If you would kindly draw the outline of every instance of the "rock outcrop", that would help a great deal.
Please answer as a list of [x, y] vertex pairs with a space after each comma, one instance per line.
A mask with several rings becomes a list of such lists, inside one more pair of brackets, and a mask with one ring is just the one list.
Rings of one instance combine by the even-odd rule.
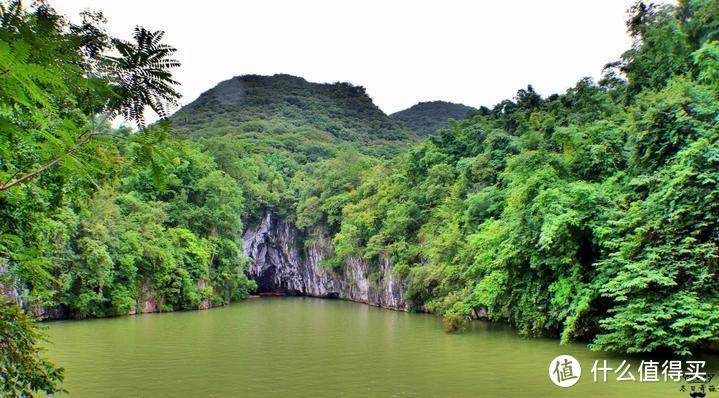
[[[247, 230], [243, 237], [243, 254], [251, 260], [249, 275], [258, 283], [258, 292], [269, 292], [308, 296], [344, 299], [396, 310], [407, 310], [408, 306], [404, 299], [407, 283], [393, 273], [391, 261], [386, 257], [377, 265], [371, 265], [359, 257], [346, 258], [340, 270], [321, 265], [323, 260], [332, 255], [332, 243], [322, 227], [311, 228], [306, 240], [302, 241], [299, 231], [292, 225], [268, 212], [259, 224]], [[7, 260], [0, 263], [0, 276], [5, 275], [5, 279], [0, 278], [0, 293], [24, 308], [38, 320], [53, 320], [75, 318], [66, 306], [46, 307], [31, 307], [23, 301], [18, 284], [9, 279]], [[130, 314], [146, 313], [162, 311], [163, 302], [153, 294], [148, 280], [141, 284], [141, 296]], [[212, 306], [209, 300], [205, 300], [196, 307], [203, 310]], [[197, 283], [201, 289], [206, 287], [206, 282], [200, 279]]]
[[67, 316], [67, 306], [61, 305], [50, 307], [34, 305], [27, 300], [27, 295], [23, 291], [23, 286], [10, 271], [10, 263], [8, 259], [4, 258], [0, 258], [0, 297], [0, 305], [11, 304], [20, 306], [29, 314], [36, 319], [41, 320], [50, 320], [65, 319]]
[[244, 244], [243, 253], [252, 260], [249, 270], [250, 276], [258, 283], [258, 292], [272, 292], [319, 297], [332, 297], [350, 300], [391, 309], [404, 310], [408, 308], [404, 298], [406, 282], [397, 277], [391, 270], [392, 265], [389, 259], [385, 257], [379, 266], [372, 267], [361, 258], [353, 257], [345, 259], [342, 269], [338, 271], [321, 265], [322, 261], [333, 253], [331, 243], [323, 228], [317, 227], [309, 232], [306, 242], [301, 242], [298, 231], [290, 224], [268, 212], [257, 226], [246, 231], [243, 238]]

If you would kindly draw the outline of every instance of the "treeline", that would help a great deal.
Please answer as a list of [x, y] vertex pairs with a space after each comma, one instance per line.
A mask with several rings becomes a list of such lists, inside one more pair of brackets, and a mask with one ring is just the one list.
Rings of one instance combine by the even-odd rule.
[[[119, 315], [134, 312], [138, 301], [151, 300], [156, 302], [151, 310], [168, 311], [213, 306], [244, 298], [255, 286], [245, 275], [246, 259], [242, 257], [240, 237], [243, 229], [240, 217], [243, 211], [242, 191], [236, 181], [218, 169], [213, 159], [190, 143], [170, 142], [158, 145], [168, 158], [161, 171], [161, 180], [153, 181], [151, 168], [137, 167], [135, 162], [127, 162], [119, 172], [116, 180], [102, 187], [76, 216], [67, 208], [66, 216], [75, 218], [64, 225], [70, 228], [65, 235], [68, 239], [67, 251], [59, 257], [67, 259], [62, 266], [54, 268], [61, 285], [56, 300], [69, 309], [74, 317]], [[131, 146], [121, 156], [125, 159], [134, 159]]]
[[[636, 42], [596, 83], [586, 78], [563, 94], [543, 98], [530, 87], [491, 109], [482, 108], [391, 160], [386, 160], [415, 139], [376, 110], [360, 87], [328, 84], [324, 98], [310, 96], [306, 82], [282, 75], [267, 89], [249, 77], [250, 102], [239, 105], [228, 91], [227, 107], [215, 107], [222, 96], [208, 95], [196, 107], [175, 116], [183, 140], [164, 121], [146, 128], [143, 114], [148, 107], [164, 117], [177, 96], [171, 74], [174, 49], [162, 43], [162, 33], [137, 28], [129, 42], [107, 36], [100, 13], [84, 13], [79, 24], [69, 23], [44, 2], [27, 9], [0, 1], [0, 241], [2, 300], [0, 307], [0, 392], [13, 396], [55, 391], [63, 373], [38, 354], [38, 327], [7, 298], [19, 298], [28, 310], [61, 307], [76, 318], [127, 314], [148, 303], [161, 311], [205, 307], [240, 299], [252, 291], [240, 245], [243, 226], [253, 224], [269, 209], [304, 229], [323, 224], [333, 235], [334, 257], [326, 261], [328, 267], [341, 267], [344, 256], [357, 255], [376, 265], [382, 257], [392, 258], [394, 272], [406, 279], [411, 307], [443, 315], [450, 331], [479, 316], [511, 323], [523, 334], [588, 340], [593, 348], [626, 352], [668, 351], [685, 355], [719, 340], [719, 125], [719, 2], [695, 0], [660, 6], [636, 4], [627, 25]], [[139, 130], [111, 129], [106, 122], [119, 114], [138, 124]], [[258, 120], [235, 119], [239, 108], [254, 112]], [[319, 109], [320, 116], [307, 118], [301, 107]]]
[[[20, 300], [32, 308], [64, 306], [72, 317], [117, 315], [135, 311], [135, 305], [144, 295], [155, 299], [159, 310], [174, 310], [221, 303], [243, 297], [253, 285], [245, 276], [239, 238], [242, 232], [242, 192], [236, 180], [219, 170], [214, 160], [191, 142], [166, 139], [167, 124], [144, 127], [144, 108], [149, 107], [166, 117], [166, 105], [176, 97], [168, 70], [178, 65], [171, 57], [175, 50], [161, 43], [162, 33], [136, 28], [132, 42], [111, 38], [104, 33], [101, 14], [84, 13], [80, 24], [70, 24], [43, 3], [28, 12], [17, 2], [2, 9], [3, 26], [0, 32], [0, 64], [5, 70], [2, 87], [2, 192], [0, 196], [0, 222], [3, 230], [0, 257], [20, 288]], [[140, 131], [109, 129], [107, 119], [120, 114], [138, 123]], [[105, 55], [114, 48], [122, 57]], [[149, 59], [135, 64], [142, 57]]]
[[[164, 121], [147, 128], [143, 112], [150, 109], [164, 118], [178, 97], [170, 70], [180, 65], [173, 57], [175, 49], [163, 43], [163, 34], [136, 27], [129, 41], [111, 37], [104, 32], [104, 18], [101, 13], [84, 12], [77, 23], [71, 23], [42, 1], [25, 8], [20, 2], [0, 2], [0, 396], [33, 396], [38, 392], [57, 392], [64, 373], [40, 353], [41, 330], [31, 318], [59, 308], [73, 318], [109, 316], [149, 310], [165, 311], [213, 306], [245, 297], [256, 285], [246, 277], [247, 260], [241, 255], [243, 192], [236, 180], [218, 168], [214, 158], [203, 152], [197, 143], [167, 138], [168, 126]], [[121, 115], [138, 126], [137, 130], [109, 128], [109, 120]]]
[[[0, 237], [0, 395], [32, 396], [39, 391], [50, 393], [58, 391], [64, 372], [40, 354], [41, 331], [32, 317], [58, 316], [73, 318], [102, 317], [149, 311], [168, 311], [209, 307], [244, 298], [257, 285], [246, 277], [247, 259], [241, 255], [243, 226], [257, 221], [266, 208], [292, 219], [296, 211], [298, 192], [311, 185], [314, 164], [325, 159], [352, 162], [361, 157], [369, 167], [405, 147], [417, 136], [399, 126], [375, 107], [361, 88], [348, 85], [321, 85], [324, 94], [313, 98], [304, 80], [282, 76], [274, 78], [268, 94], [273, 99], [283, 87], [300, 84], [293, 94], [303, 101], [278, 104], [280, 113], [305, 103], [314, 109], [328, 100], [334, 104], [306, 121], [289, 111], [284, 117], [246, 121], [207, 134], [200, 128], [185, 140], [181, 127], [177, 133], [166, 120], [168, 109], [178, 98], [171, 70], [180, 64], [172, 58], [175, 50], [163, 43], [163, 34], [137, 27], [129, 41], [107, 36], [101, 13], [84, 12], [76, 24], [57, 14], [50, 5], [40, 2], [26, 9], [20, 2], [0, 3]], [[111, 128], [109, 120], [122, 115], [139, 128]], [[161, 122], [146, 127], [144, 115], [147, 108], [164, 118]], [[376, 128], [384, 130], [375, 136], [367, 132]], [[341, 126], [336, 135], [331, 126]], [[354, 128], [358, 139], [348, 133]], [[258, 87], [256, 97], [265, 92]]]
[[319, 192], [308, 191], [300, 197], [298, 225], [309, 225], [321, 220], [335, 228], [334, 245], [336, 260], [356, 254], [376, 263], [381, 256], [391, 256], [395, 272], [409, 279], [407, 298], [415, 308], [443, 315], [450, 331], [459, 328], [468, 319], [479, 316], [511, 323], [524, 335], [559, 335], [563, 341], [587, 339], [595, 349], [635, 352], [668, 351], [682, 355], [719, 341], [719, 46], [719, 4], [715, 1], [685, 1], [676, 6], [635, 5], [628, 26], [636, 44], [616, 63], [608, 65], [604, 78], [597, 84], [585, 78], [564, 94], [542, 98], [529, 87], [491, 109], [481, 108], [470, 118], [457, 122], [399, 158], [362, 173], [361, 182], [351, 190], [330, 188], [366, 168], [358, 163], [327, 161], [318, 169]]

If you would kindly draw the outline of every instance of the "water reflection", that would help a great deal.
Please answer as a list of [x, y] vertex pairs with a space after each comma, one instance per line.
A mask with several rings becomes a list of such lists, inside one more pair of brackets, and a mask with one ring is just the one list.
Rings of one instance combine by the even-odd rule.
[[[476, 321], [467, 333], [445, 335], [440, 319], [433, 316], [389, 311], [350, 302], [304, 298], [262, 298], [211, 310], [147, 315], [99, 320], [59, 322], [48, 324], [52, 342], [48, 355], [67, 369], [65, 386], [73, 397], [233, 397], [283, 396], [288, 397], [574, 397], [689, 397], [676, 383], [616, 382], [610, 373], [607, 383], [593, 383], [590, 370], [595, 359], [618, 365], [624, 358], [636, 367], [647, 356], [619, 356], [588, 351], [583, 344], [560, 345], [554, 339], [522, 339], [509, 327]], [[547, 376], [550, 360], [560, 354], [572, 355], [582, 363], [583, 376], [575, 386], [564, 389], [554, 386]], [[716, 356], [703, 356], [715, 373], [719, 360]]]

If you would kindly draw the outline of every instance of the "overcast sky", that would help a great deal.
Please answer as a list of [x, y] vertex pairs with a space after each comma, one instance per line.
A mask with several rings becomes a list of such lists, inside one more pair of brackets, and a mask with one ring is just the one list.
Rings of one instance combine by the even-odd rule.
[[482, 1], [361, 0], [353, 1], [321, 0], [186, 1], [182, 0], [49, 0], [58, 11], [76, 20], [80, 11], [88, 8], [102, 10], [108, 19], [108, 31], [114, 36], [128, 38], [135, 24], [166, 31], [166, 41], [177, 48], [182, 67], [175, 73], [181, 84], [182, 104], [188, 103], [219, 82], [237, 75], [288, 73], [316, 82], [346, 81], [365, 87], [377, 105], [387, 113], [396, 112], [420, 101], [446, 100], [474, 106], [493, 105], [503, 99], [513, 97], [517, 90], [531, 84], [544, 96], [564, 91], [584, 76], [599, 77], [604, 64], [616, 59], [631, 43], [625, 28], [626, 11], [634, 0]]

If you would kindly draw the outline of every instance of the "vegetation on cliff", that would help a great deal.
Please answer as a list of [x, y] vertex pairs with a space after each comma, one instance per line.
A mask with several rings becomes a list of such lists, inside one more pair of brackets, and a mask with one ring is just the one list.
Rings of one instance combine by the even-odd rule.
[[[41, 309], [60, 306], [75, 317], [102, 316], [130, 313], [146, 294], [154, 298], [161, 310], [192, 308], [242, 297], [254, 286], [244, 273], [246, 262], [241, 256], [238, 240], [241, 229], [241, 191], [236, 181], [218, 169], [214, 161], [193, 144], [166, 140], [166, 124], [145, 127], [144, 110], [149, 107], [163, 117], [177, 97], [169, 70], [179, 65], [172, 57], [174, 49], [162, 43], [163, 33], [136, 28], [130, 42], [106, 36], [101, 13], [83, 13], [81, 23], [71, 24], [42, 1], [27, 10], [18, 2], [0, 4], [0, 220], [0, 396], [32, 396], [39, 391], [56, 392], [63, 373], [41, 355], [36, 343], [42, 335], [27, 313], [37, 314]], [[139, 131], [109, 129], [107, 120], [120, 114], [140, 126]]]
[[[667, 351], [683, 355], [719, 339], [719, 75], [719, 4], [715, 1], [685, 1], [676, 6], [635, 5], [628, 26], [636, 44], [617, 62], [609, 65], [599, 85], [585, 78], [564, 94], [542, 98], [529, 87], [491, 109], [482, 108], [472, 117], [455, 123], [395, 160], [368, 171], [355, 189], [335, 195], [305, 198], [322, 208], [341, 201], [341, 218], [334, 209], [325, 214], [328, 224], [340, 219], [334, 243], [336, 256], [360, 255], [375, 263], [379, 256], [390, 255], [396, 272], [409, 278], [408, 298], [413, 306], [443, 315], [451, 331], [475, 314], [485, 312], [491, 320], [510, 322], [524, 335], [561, 335], [563, 342], [576, 338], [589, 340], [595, 349], [635, 352]], [[319, 185], [329, 184], [339, 172], [334, 168]]]
[[[490, 109], [484, 107], [415, 146], [418, 136], [378, 110], [361, 88], [346, 84], [318, 85], [290, 76], [245, 76], [225, 81], [173, 116], [174, 131], [165, 120], [146, 128], [143, 113], [147, 107], [164, 116], [176, 97], [170, 70], [177, 65], [159, 33], [138, 28], [130, 42], [107, 37], [99, 14], [85, 13], [80, 24], [70, 24], [42, 2], [29, 9], [0, 1], [0, 247], [3, 295], [0, 316], [2, 341], [18, 341], [2, 347], [3, 394], [28, 395], [38, 391], [54, 391], [63, 373], [41, 358], [32, 342], [40, 337], [33, 322], [10, 303], [10, 296], [23, 302], [27, 313], [59, 305], [75, 318], [129, 314], [151, 297], [158, 310], [194, 309], [240, 299], [253, 289], [240, 248], [242, 230], [269, 209], [304, 230], [323, 224], [333, 236], [335, 256], [327, 265], [341, 267], [345, 256], [360, 256], [374, 265], [387, 255], [393, 261], [393, 272], [407, 281], [407, 298], [413, 307], [442, 315], [452, 331], [478, 313], [515, 325], [522, 334], [589, 340], [595, 349], [635, 352], [668, 351], [685, 355], [719, 339], [719, 30], [718, 1], [689, 0], [675, 5], [635, 5], [627, 25], [636, 42], [618, 61], [609, 65], [601, 82], [583, 79], [565, 93], [542, 98], [530, 86]], [[138, 123], [139, 130], [111, 129], [106, 119], [120, 114]]]

